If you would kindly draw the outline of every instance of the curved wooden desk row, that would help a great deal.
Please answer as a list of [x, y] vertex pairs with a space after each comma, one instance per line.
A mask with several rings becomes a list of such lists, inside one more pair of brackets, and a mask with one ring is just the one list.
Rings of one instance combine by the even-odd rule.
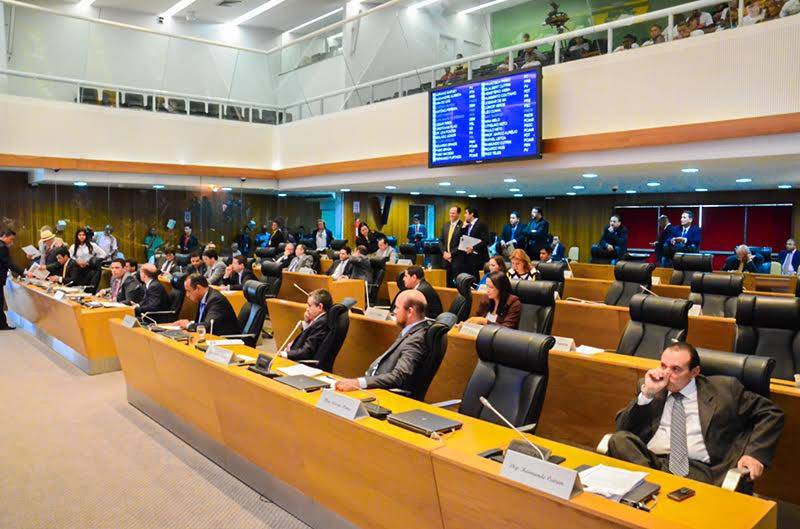
[[[368, 393], [394, 412], [420, 408], [463, 421], [463, 428], [434, 441], [370, 417], [350, 422], [314, 408], [320, 393], [303, 393], [238, 367], [221, 366], [204, 360], [200, 351], [141, 329], [128, 329], [115, 320], [110, 325], [126, 378], [129, 402], [178, 435], [235, 476], [314, 527], [425, 528], [524, 528], [540, 520], [544, 525], [589, 528], [633, 527], [650, 528], [719, 527], [734, 528], [751, 527], [774, 528], [778, 510], [773, 502], [745, 496], [656, 471], [649, 471], [649, 479], [661, 485], [662, 494], [685, 485], [698, 491], [695, 497], [681, 504], [664, 499], [648, 514], [584, 492], [568, 502], [521, 486], [500, 476], [500, 465], [476, 456], [486, 449], [506, 446], [515, 434], [507, 428], [440, 409], [381, 390], [357, 393], [357, 397]], [[631, 469], [638, 468], [591, 452], [539, 438], [533, 439], [566, 458], [565, 467], [604, 463]], [[241, 346], [235, 351], [253, 356], [257, 351]], [[286, 359], [276, 359], [278, 366], [292, 364]]]
[[[636, 383], [646, 370], [658, 365], [656, 360], [609, 353], [592, 356], [551, 350], [549, 363], [550, 377], [546, 398], [538, 432], [547, 437], [593, 449], [604, 434], [613, 431], [615, 414], [627, 404], [634, 394]], [[796, 440], [800, 440], [800, 391], [787, 381], [773, 379], [773, 399], [786, 413], [785, 431], [773, 467], [758, 485], [758, 492], [800, 503], [800, 488], [793, 486], [793, 476], [800, 472], [800, 462], [792, 454]], [[353, 378], [364, 374], [371, 362], [386, 350], [396, 338], [400, 330], [394, 322], [373, 320], [360, 315], [351, 314], [348, 335], [334, 365], [334, 374]], [[446, 354], [426, 396], [426, 402], [439, 402], [461, 397], [477, 363], [474, 338], [460, 335], [456, 329], [448, 334]], [[297, 321], [303, 317], [304, 305], [280, 300], [267, 300], [277, 343], [282, 343]], [[586, 311], [590, 306], [561, 301], [558, 310], [564, 314], [565, 336], [573, 336], [568, 330], [581, 331], [583, 324], [603, 319]], [[622, 311], [612, 306], [608, 314], [619, 317]], [[708, 336], [714, 336], [714, 323], [708, 329]], [[608, 349], [613, 351], [619, 338]], [[585, 335], [592, 336], [591, 328]]]
[[334, 303], [340, 302], [345, 298], [350, 297], [356, 299], [356, 306], [362, 309], [366, 307], [365, 298], [365, 284], [364, 280], [346, 279], [334, 280], [331, 276], [316, 274], [304, 274], [283, 270], [282, 275], [281, 286], [277, 298], [306, 304], [307, 296], [303, 291], [308, 293], [317, 289], [326, 289], [332, 296]]
[[37, 287], [8, 280], [5, 286], [5, 297], [9, 310], [9, 315], [16, 325], [32, 334], [51, 348], [90, 375], [120, 370], [119, 361], [109, 333], [108, 321], [113, 318], [121, 318], [126, 315], [133, 315], [133, 309], [129, 307], [90, 309], [68, 299], [56, 300], [44, 290]]

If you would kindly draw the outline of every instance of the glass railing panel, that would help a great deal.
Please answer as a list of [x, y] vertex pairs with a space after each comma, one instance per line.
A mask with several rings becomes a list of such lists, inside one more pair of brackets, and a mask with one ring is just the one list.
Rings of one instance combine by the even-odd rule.
[[235, 49], [170, 37], [166, 52], [166, 61], [163, 80], [160, 88], [167, 91], [223, 98], [229, 98], [237, 59], [239, 51]]
[[99, 24], [90, 24], [85, 78], [98, 83], [136, 87], [161, 88], [164, 84], [164, 78], [168, 67], [167, 63], [170, 40], [167, 36]]

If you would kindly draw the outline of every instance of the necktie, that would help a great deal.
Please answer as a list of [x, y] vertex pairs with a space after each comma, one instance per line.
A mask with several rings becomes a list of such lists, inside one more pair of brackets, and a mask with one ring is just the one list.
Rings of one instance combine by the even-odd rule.
[[201, 302], [199, 306], [198, 316], [197, 321], [199, 323], [203, 322], [203, 319], [206, 306], [206, 302], [205, 297]]
[[451, 242], [454, 231], [456, 225], [455, 223], [451, 223], [448, 234], [447, 241], [447, 250], [448, 252], [451, 246]]
[[116, 300], [118, 295], [119, 289], [121, 285], [122, 281], [118, 279], [114, 279], [115, 283], [112, 293], [112, 300]]
[[689, 228], [684, 228], [682, 232], [682, 237], [686, 237], [686, 236], [688, 229]]
[[467, 234], [468, 236], [471, 235], [471, 231], [474, 226], [475, 223], [474, 222], [470, 224], [468, 230], [467, 229]]
[[418, 226], [420, 225], [415, 225], [415, 234], [418, 234], [419, 232], [419, 228]]
[[683, 402], [684, 395], [678, 393], [672, 394], [673, 400], [670, 431], [670, 442], [669, 469], [671, 473], [680, 476], [684, 476], [688, 475], [689, 469], [689, 463], [687, 443], [686, 424], [686, 417]]

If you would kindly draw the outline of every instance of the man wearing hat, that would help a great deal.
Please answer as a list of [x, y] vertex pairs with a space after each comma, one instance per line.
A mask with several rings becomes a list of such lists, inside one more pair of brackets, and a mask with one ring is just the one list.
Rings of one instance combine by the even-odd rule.
[[55, 249], [64, 246], [64, 241], [55, 235], [49, 226], [43, 226], [40, 231], [40, 239], [38, 244], [38, 248], [41, 255], [39, 258], [39, 263], [41, 267], [46, 267], [52, 276], [56, 272], [61, 268], [56, 259]]

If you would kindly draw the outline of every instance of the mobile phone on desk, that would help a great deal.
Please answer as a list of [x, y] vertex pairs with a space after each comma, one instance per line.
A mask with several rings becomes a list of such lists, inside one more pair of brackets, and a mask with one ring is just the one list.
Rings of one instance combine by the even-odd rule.
[[681, 502], [695, 495], [695, 491], [693, 489], [686, 487], [682, 487], [671, 492], [667, 496], [668, 498], [678, 502]]

